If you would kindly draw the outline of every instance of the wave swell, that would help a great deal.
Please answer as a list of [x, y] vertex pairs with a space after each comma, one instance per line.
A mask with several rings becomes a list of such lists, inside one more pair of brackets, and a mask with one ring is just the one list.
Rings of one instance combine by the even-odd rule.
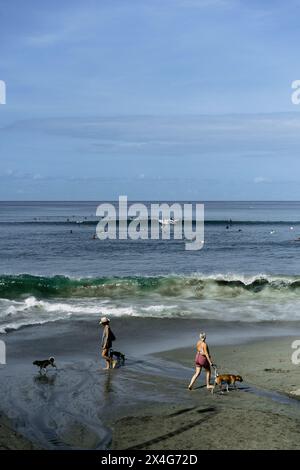
[[198, 274], [187, 276], [178, 276], [174, 275], [146, 277], [142, 276], [126, 277], [102, 277], [77, 279], [59, 275], [50, 277], [36, 276], [24, 274], [20, 275], [0, 275], [0, 299], [15, 299], [33, 296], [39, 299], [64, 298], [86, 298], [113, 299], [127, 297], [141, 297], [152, 294], [167, 297], [200, 298], [225, 298], [261, 296], [280, 299], [289, 296], [300, 297], [300, 276], [271, 276], [263, 274], [248, 276], [229, 274], [220, 274], [208, 276]]

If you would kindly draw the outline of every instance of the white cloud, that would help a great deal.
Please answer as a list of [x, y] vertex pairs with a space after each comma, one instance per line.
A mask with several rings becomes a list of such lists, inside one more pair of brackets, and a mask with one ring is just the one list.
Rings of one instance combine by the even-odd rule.
[[255, 184], [268, 183], [272, 181], [268, 178], [263, 176], [258, 176], [254, 178], [254, 182]]
[[64, 32], [60, 32], [62, 33], [54, 33], [38, 34], [33, 36], [29, 36], [27, 39], [27, 44], [31, 46], [41, 47], [46, 46], [52, 45], [57, 43], [64, 39]]

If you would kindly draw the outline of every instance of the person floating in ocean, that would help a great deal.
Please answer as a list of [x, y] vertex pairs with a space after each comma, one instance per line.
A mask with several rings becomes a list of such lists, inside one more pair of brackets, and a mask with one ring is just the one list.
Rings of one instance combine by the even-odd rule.
[[192, 390], [194, 384], [197, 379], [201, 373], [202, 367], [206, 370], [206, 385], [207, 389], [212, 389], [213, 385], [210, 384], [211, 372], [211, 367], [213, 364], [209, 351], [208, 345], [206, 343], [206, 334], [202, 331], [199, 336], [199, 340], [196, 347], [197, 351], [195, 359], [195, 365], [196, 369], [194, 374], [188, 387], [189, 390]]
[[101, 342], [102, 354], [101, 352], [102, 357], [106, 362], [106, 366], [103, 370], [107, 370], [111, 368], [111, 367], [114, 368], [117, 362], [117, 361], [112, 360], [110, 356], [109, 355], [109, 351], [112, 346], [112, 342], [116, 339], [110, 327], [110, 320], [106, 317], [102, 317], [99, 323], [103, 328], [102, 343]]

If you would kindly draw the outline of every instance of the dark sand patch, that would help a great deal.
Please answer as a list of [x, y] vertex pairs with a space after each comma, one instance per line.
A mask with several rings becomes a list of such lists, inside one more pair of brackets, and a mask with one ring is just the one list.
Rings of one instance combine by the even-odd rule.
[[12, 423], [4, 416], [0, 414], [0, 450], [33, 450], [39, 448], [34, 445], [20, 434], [14, 431], [12, 427]]

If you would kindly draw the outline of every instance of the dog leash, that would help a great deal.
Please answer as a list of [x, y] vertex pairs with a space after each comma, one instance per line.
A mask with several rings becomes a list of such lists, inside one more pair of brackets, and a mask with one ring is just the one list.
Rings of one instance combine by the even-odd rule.
[[218, 377], [217, 366], [214, 364], [212, 364], [213, 370], [214, 368], [215, 379]]

